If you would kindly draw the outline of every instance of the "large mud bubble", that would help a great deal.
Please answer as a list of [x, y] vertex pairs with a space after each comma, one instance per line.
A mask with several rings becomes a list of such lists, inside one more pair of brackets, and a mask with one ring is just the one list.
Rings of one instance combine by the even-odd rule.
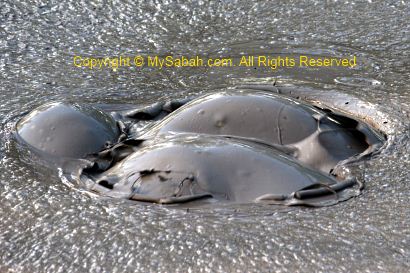
[[[77, 168], [69, 168], [70, 179], [92, 191], [105, 196], [127, 199], [142, 202], [152, 202], [166, 204], [178, 203], [253, 202], [293, 205], [330, 205], [359, 194], [362, 187], [357, 179], [336, 173], [335, 168], [348, 162], [360, 160], [370, 155], [381, 146], [382, 139], [372, 128], [357, 120], [328, 110], [324, 110], [291, 98], [269, 92], [237, 90], [214, 93], [196, 98], [187, 103], [180, 101], [160, 103], [145, 107], [107, 113], [92, 107], [54, 103], [37, 108], [17, 124], [17, 139], [39, 152], [79, 163]], [[138, 134], [132, 129], [142, 120], [154, 120], [153, 125]]]
[[292, 99], [263, 92], [244, 93], [236, 92], [224, 92], [204, 96], [193, 101], [171, 114], [146, 134], [164, 134], [185, 132], [241, 138], [273, 146], [283, 150], [293, 151], [293, 156], [301, 162], [327, 173], [339, 162], [355, 155], [360, 154], [369, 149], [373, 149], [373, 145], [380, 141], [364, 124], [351, 118], [322, 110]]

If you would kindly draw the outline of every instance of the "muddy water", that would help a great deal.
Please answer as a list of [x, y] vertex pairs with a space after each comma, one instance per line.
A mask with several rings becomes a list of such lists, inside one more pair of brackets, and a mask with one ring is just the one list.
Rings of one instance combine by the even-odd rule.
[[[0, 220], [0, 272], [119, 272], [130, 271], [153, 272], [266, 272], [270, 271], [375, 272], [406, 272], [410, 265], [410, 216], [409, 212], [410, 180], [410, 67], [410, 7], [406, 1], [255, 1], [198, 1], [192, 4], [154, 1], [138, 4], [131, 1], [80, 1], [20, 2], [7, 0], [1, 3], [0, 14]], [[271, 84], [307, 87], [314, 89], [304, 99], [332, 104], [332, 98], [350, 98], [337, 107], [355, 113], [353, 105], [361, 108], [362, 117], [380, 127], [388, 137], [388, 144], [378, 156], [368, 161], [354, 164], [346, 169], [364, 181], [366, 187], [361, 196], [331, 207], [315, 209], [252, 205], [220, 207], [187, 211], [159, 205], [138, 205], [124, 201], [96, 198], [68, 186], [60, 178], [58, 173], [43, 166], [13, 142], [12, 133], [16, 121], [29, 110], [52, 99], [73, 102], [124, 104], [145, 104], [166, 98], [178, 98], [246, 84]], [[342, 67], [322, 68], [281, 68], [273, 71], [269, 68], [254, 67], [153, 69], [149, 67], [94, 70], [75, 68], [71, 62], [74, 55], [103, 57], [121, 55], [192, 55], [240, 57], [245, 54], [309, 55], [326, 57], [357, 56], [358, 65], [352, 69]]]

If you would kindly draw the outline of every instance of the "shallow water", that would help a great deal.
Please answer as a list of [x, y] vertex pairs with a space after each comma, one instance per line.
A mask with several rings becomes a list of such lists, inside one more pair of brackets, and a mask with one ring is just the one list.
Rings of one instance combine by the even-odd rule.
[[[0, 7], [0, 139], [0, 271], [21, 272], [119, 272], [130, 271], [153, 272], [244, 272], [293, 271], [352, 272], [406, 272], [410, 265], [410, 216], [409, 211], [410, 181], [410, 67], [410, 5], [405, 1], [216, 1], [187, 4], [170, 2], [139, 4], [129, 1], [75, 2], [20, 2], [5, 0]], [[319, 209], [257, 205], [232, 206], [208, 209], [182, 210], [167, 206], [143, 205], [122, 201], [93, 198], [64, 184], [57, 173], [38, 164], [13, 141], [12, 132], [16, 121], [26, 112], [43, 103], [55, 100], [74, 102], [144, 104], [167, 98], [178, 98], [245, 84], [272, 84], [276, 79], [278, 85], [291, 85], [315, 88], [323, 93], [327, 91], [360, 99], [377, 114], [375, 120], [389, 137], [388, 145], [376, 158], [350, 166], [348, 170], [364, 181], [366, 186], [361, 196], [333, 206]], [[202, 68], [173, 68], [160, 70], [152, 68], [135, 68], [90, 70], [73, 67], [72, 59], [75, 54], [94, 57], [141, 54], [231, 56], [237, 58], [243, 54], [268, 54], [336, 56], [358, 56], [358, 66], [353, 69], [341, 68], [293, 68], [273, 70], [258, 67]]]

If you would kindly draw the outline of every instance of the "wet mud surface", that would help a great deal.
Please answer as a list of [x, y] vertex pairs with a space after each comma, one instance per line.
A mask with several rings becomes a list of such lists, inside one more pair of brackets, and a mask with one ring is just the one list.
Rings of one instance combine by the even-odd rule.
[[[118, 197], [136, 201], [169, 204], [220, 200], [241, 203], [260, 202], [275, 204], [319, 206], [333, 204], [357, 195], [364, 186], [357, 178], [338, 173], [339, 169], [350, 162], [372, 157], [383, 146], [383, 137], [373, 129], [362, 122], [290, 98], [267, 92], [238, 89], [234, 92], [221, 92], [195, 98], [183, 105], [180, 101], [158, 102], [153, 105], [121, 112], [106, 113], [88, 106], [69, 105], [61, 103], [49, 103], [35, 109], [17, 123], [15, 135], [20, 143], [66, 173], [73, 184], [87, 185], [88, 190], [112, 197]], [[154, 123], [144, 131], [137, 134], [133, 133], [139, 122], [149, 120], [153, 121], [164, 115], [167, 110], [170, 114]], [[359, 189], [353, 196], [342, 192], [356, 185]], [[73, 168], [77, 159], [79, 167]]]
[[[136, 272], [244, 272], [288, 272], [303, 271], [328, 272], [408, 272], [410, 260], [409, 200], [410, 192], [410, 134], [409, 7], [406, 1], [356, 1], [342, 2], [300, 1], [256, 2], [224, 1], [198, 2], [190, 4], [176, 3], [86, 2], [42, 3], [6, 1], [0, 10], [0, 140], [0, 271], [11, 272]], [[319, 208], [291, 207], [261, 204], [224, 204], [216, 207], [177, 209], [174, 205], [138, 204], [134, 201], [96, 196], [71, 183], [62, 170], [56, 171], [44, 166], [36, 155], [16, 144], [13, 134], [17, 122], [38, 106], [54, 101], [101, 106], [104, 111], [125, 111], [134, 109], [135, 105], [145, 107], [160, 101], [184, 99], [244, 86], [265, 89], [311, 103], [322, 109], [331, 109], [371, 125], [388, 137], [385, 146], [372, 158], [347, 164], [339, 172], [359, 178], [365, 186], [360, 195], [330, 207]], [[277, 70], [246, 68], [212, 69], [208, 68], [155, 70], [150, 68], [94, 71], [72, 67], [71, 59], [74, 54], [105, 56], [137, 52], [141, 54], [205, 54], [211, 56], [227, 55], [237, 58], [243, 54], [283, 54], [334, 57], [357, 55], [359, 65], [352, 69], [336, 67], [319, 69], [283, 68]], [[143, 132], [151, 125], [150, 121], [141, 121], [134, 129], [135, 135]]]

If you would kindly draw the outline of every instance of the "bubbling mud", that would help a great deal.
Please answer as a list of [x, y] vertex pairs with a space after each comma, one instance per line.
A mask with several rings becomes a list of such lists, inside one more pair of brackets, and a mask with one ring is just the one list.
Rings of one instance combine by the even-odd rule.
[[295, 158], [308, 165], [327, 173], [340, 161], [363, 152], [379, 140], [368, 131], [364, 124], [350, 118], [330, 112], [326, 112], [304, 103], [288, 98], [282, 97], [267, 93], [258, 93], [224, 92], [205, 96], [195, 100], [168, 116], [147, 134], [164, 134], [186, 132], [211, 135], [231, 136], [237, 138], [243, 138], [292, 151]]
[[[359, 160], [371, 154], [382, 142], [381, 138], [366, 124], [346, 116], [321, 109], [294, 99], [267, 92], [243, 90], [221, 92], [200, 97], [189, 102], [179, 101], [155, 104], [151, 106], [124, 111], [119, 111], [108, 114], [90, 107], [71, 106], [59, 103], [50, 104], [38, 108], [17, 124], [18, 139], [44, 154], [80, 160], [77, 167], [69, 170], [71, 178], [91, 191], [107, 196], [143, 202], [151, 202], [164, 204], [194, 202], [212, 203], [217, 202], [261, 202], [291, 205], [325, 205], [348, 199], [360, 192], [360, 183], [352, 177], [346, 177], [334, 171], [335, 167], [350, 160]], [[133, 128], [142, 120], [158, 120], [140, 134], [134, 133]]]
[[[187, 134], [174, 137], [155, 140], [155, 144], [147, 143], [135, 151], [131, 150], [126, 158], [107, 168], [100, 161], [83, 171], [81, 178], [85, 183], [89, 183], [91, 189], [97, 192], [102, 192], [109, 196], [124, 198], [139, 201], [147, 201], [159, 203], [172, 203], [192, 201], [197, 199], [210, 198], [221, 201], [245, 202], [262, 201], [273, 203], [286, 200], [289, 194], [319, 185], [326, 187], [331, 191], [331, 187], [339, 184], [335, 178], [313, 170], [297, 162], [292, 158], [273, 148], [251, 142], [246, 142], [223, 138]], [[118, 149], [124, 153], [124, 147], [128, 143], [123, 143], [111, 149], [111, 154], [116, 154]], [[316, 197], [322, 196], [318, 193]]]
[[101, 111], [90, 106], [80, 105], [70, 105], [63, 103], [48, 103], [37, 108], [17, 123], [17, 136], [32, 148], [49, 155], [57, 157], [80, 158], [88, 154], [97, 152], [103, 149], [107, 143], [117, 140], [119, 133], [116, 123], [111, 116]]

